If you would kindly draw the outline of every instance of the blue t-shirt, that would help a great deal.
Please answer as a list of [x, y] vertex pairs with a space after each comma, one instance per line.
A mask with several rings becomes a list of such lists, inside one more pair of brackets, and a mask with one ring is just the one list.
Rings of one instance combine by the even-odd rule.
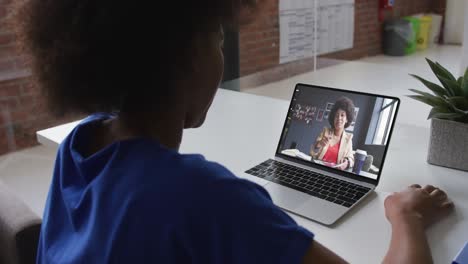
[[140, 138], [116, 142], [88, 157], [84, 157], [81, 150], [87, 146], [96, 124], [112, 116], [105, 114], [96, 114], [89, 117], [76, 127], [60, 146], [45, 210], [38, 251], [37, 263], [207, 263], [300, 263], [313, 238], [312, 233], [297, 225], [293, 219], [273, 204], [265, 189], [249, 181], [238, 178], [221, 165], [206, 160], [200, 155], [183, 155], [167, 148], [152, 140]]

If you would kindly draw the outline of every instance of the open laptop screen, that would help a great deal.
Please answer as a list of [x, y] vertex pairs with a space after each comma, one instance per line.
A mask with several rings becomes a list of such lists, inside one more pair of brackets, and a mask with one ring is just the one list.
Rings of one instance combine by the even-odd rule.
[[297, 84], [295, 89], [277, 152], [278, 154], [303, 161], [307, 161], [343, 172], [348, 172], [355, 176], [366, 177], [376, 181], [380, 175], [397, 111], [399, 103], [398, 98], [335, 89], [301, 84]]

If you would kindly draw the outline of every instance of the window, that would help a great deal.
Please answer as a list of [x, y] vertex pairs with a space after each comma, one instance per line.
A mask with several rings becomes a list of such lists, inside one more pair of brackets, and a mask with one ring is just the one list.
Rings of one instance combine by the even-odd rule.
[[372, 117], [369, 125], [369, 129], [366, 137], [365, 144], [370, 145], [385, 145], [387, 144], [391, 126], [396, 112], [397, 106], [397, 101], [393, 100], [394, 99], [377, 98], [375, 102], [374, 108], [372, 113]]
[[390, 128], [391, 128], [396, 110], [396, 101], [392, 99], [384, 99], [381, 103], [380, 108], [377, 112], [378, 116], [378, 120], [374, 135], [373, 137], [372, 144], [381, 145], [386, 145], [387, 143], [390, 132]]

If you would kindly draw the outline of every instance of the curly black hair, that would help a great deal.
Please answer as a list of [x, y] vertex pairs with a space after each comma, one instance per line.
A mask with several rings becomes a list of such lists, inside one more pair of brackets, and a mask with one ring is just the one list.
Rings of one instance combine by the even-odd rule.
[[16, 4], [13, 18], [22, 50], [28, 55], [30, 65], [37, 83], [46, 96], [52, 111], [59, 115], [71, 112], [83, 113], [119, 111], [136, 111], [152, 109], [156, 105], [164, 102], [171, 90], [173, 82], [191, 70], [193, 39], [197, 36], [219, 31], [220, 25], [234, 27], [240, 22], [240, 13], [255, 11], [257, 4], [255, 0], [144, 1], [102, 0], [23, 0]]
[[346, 97], [342, 97], [337, 100], [332, 108], [328, 118], [328, 120], [332, 128], [334, 129], [334, 120], [337, 110], [340, 109], [346, 112], [347, 120], [347, 122], [344, 127], [348, 128], [354, 120], [355, 116], [354, 115], [355, 107], [351, 99], [350, 99]]

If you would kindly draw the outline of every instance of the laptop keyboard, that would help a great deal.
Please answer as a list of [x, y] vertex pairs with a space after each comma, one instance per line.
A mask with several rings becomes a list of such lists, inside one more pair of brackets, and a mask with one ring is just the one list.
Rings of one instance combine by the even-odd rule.
[[307, 170], [270, 159], [246, 171], [247, 174], [253, 175], [297, 190], [311, 195], [315, 197], [329, 201], [346, 207], [350, 207], [371, 190], [365, 187]]

